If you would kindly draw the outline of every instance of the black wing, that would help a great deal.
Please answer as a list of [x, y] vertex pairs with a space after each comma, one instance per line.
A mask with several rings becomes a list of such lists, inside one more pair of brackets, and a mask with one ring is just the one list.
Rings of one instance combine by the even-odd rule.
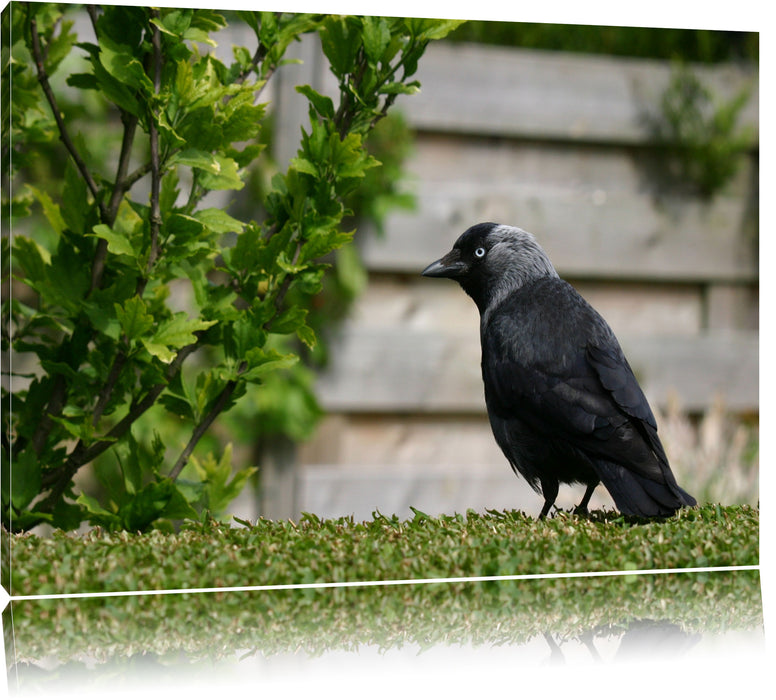
[[482, 328], [483, 376], [489, 409], [503, 420], [518, 419], [548, 439], [563, 440], [587, 456], [620, 507], [626, 495], [614, 493], [627, 487], [623, 482], [633, 477], [655, 483], [661, 501], [688, 503], [691, 499], [676, 484], [657, 434], [656, 421], [647, 401], [612, 331], [599, 314], [582, 299], [570, 285], [558, 279], [548, 279], [520, 289], [493, 311]]

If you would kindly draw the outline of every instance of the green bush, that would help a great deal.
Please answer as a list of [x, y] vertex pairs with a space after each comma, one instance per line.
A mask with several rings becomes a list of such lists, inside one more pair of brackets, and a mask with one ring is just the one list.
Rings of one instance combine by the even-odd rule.
[[[38, 367], [13, 394], [4, 389], [3, 436], [2, 518], [9, 528], [21, 531], [43, 522], [68, 530], [85, 521], [111, 529], [139, 530], [212, 512], [233, 498], [251, 474], [250, 467], [232, 475], [228, 455], [199, 459], [188, 468], [186, 486], [177, 479], [215, 418], [236, 404], [250, 385], [263, 385], [299, 361], [299, 352], [286, 338], [312, 349], [318, 340], [309, 316], [329, 268], [324, 258], [349, 244], [353, 233], [344, 229], [348, 200], [378, 162], [364, 146], [364, 140], [400, 95], [418, 91], [414, 73], [428, 42], [445, 36], [458, 23], [445, 21], [244, 12], [237, 14], [255, 33], [255, 49], [233, 46], [233, 61], [227, 65], [205, 50], [227, 21], [216, 11], [167, 8], [87, 6], [95, 40], [78, 40], [67, 8], [54, 4], [14, 3], [3, 17], [3, 61], [4, 83], [14, 86], [10, 118], [3, 121], [3, 147], [12, 142], [8, 186], [13, 196], [3, 202], [3, 215], [17, 232], [20, 219], [39, 207], [47, 224], [41, 235], [13, 235], [11, 250], [14, 288], [24, 292], [3, 300], [3, 349], [34, 360]], [[260, 222], [245, 222], [207, 203], [206, 194], [242, 190], [248, 166], [262, 153], [266, 106], [258, 101], [292, 41], [316, 31], [340, 89], [336, 101], [303, 84], [296, 88], [309, 101], [309, 121], [288, 171], [276, 173], [256, 208]], [[168, 413], [188, 425], [188, 438], [176, 458], [158, 430], [137, 430], [138, 420], [151, 409]], [[92, 140], [91, 124], [78, 121], [96, 101], [120, 116], [120, 125]], [[101, 484], [100, 498], [76, 488], [73, 477], [102, 457], [95, 475]], [[51, 77], [71, 60], [76, 48], [83, 53], [86, 68], [72, 71], [55, 91]], [[43, 185], [30, 175], [57, 167], [65, 153], [60, 187]], [[192, 308], [180, 309], [170, 291], [177, 283], [191, 291]], [[83, 95], [80, 108], [64, 112], [59, 90]], [[41, 163], [40, 154], [53, 154], [52, 163]]]

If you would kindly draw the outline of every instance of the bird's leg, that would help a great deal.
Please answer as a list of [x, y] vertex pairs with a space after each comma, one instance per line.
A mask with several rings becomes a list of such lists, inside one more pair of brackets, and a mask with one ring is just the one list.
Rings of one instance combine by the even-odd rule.
[[541, 481], [542, 491], [545, 501], [539, 517], [539, 519], [543, 519], [547, 516], [557, 497], [559, 486], [559, 482], [542, 479]]
[[585, 515], [589, 512], [587, 506], [592, 495], [599, 482], [597, 481], [588, 485], [584, 495], [578, 506], [574, 510], [575, 514]]

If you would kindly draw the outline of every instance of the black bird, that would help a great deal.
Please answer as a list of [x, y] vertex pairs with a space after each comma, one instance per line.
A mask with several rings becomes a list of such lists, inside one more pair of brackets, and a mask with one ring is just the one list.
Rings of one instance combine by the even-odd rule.
[[545, 517], [555, 502], [560, 483], [582, 483], [588, 487], [576, 511], [584, 513], [595, 487], [602, 481], [621, 513], [644, 517], [669, 516], [682, 506], [696, 505], [695, 499], [677, 485], [658, 435], [655, 418], [612, 330], [601, 316], [568, 283], [562, 280], [533, 235], [516, 227], [482, 222], [463, 233], [448, 254], [428, 266], [422, 274], [429, 277], [446, 277], [457, 281], [478, 306], [481, 321], [482, 371], [487, 409], [494, 436], [515, 472], [520, 474], [545, 498], [540, 517]]

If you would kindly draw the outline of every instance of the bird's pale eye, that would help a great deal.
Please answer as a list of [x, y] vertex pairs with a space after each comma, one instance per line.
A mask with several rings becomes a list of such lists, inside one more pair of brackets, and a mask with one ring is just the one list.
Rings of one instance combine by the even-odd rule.
[[486, 249], [483, 247], [478, 247], [474, 252], [475, 257], [479, 258], [483, 258], [484, 257], [486, 253]]

